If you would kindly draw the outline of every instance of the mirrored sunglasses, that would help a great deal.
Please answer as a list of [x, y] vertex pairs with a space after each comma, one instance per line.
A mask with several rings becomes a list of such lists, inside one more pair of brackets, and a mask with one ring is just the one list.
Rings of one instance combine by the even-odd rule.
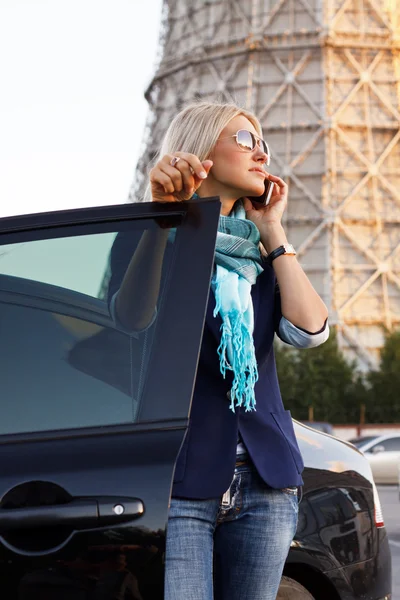
[[267, 143], [263, 139], [258, 136], [247, 130], [242, 129], [237, 131], [235, 135], [228, 137], [234, 137], [238, 146], [241, 150], [249, 152], [254, 150], [257, 144], [267, 156], [265, 163], [269, 167], [271, 155], [269, 147]]

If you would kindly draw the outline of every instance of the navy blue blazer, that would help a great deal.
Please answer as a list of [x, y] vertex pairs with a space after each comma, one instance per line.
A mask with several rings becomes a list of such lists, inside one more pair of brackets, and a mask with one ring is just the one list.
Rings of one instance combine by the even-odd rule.
[[301, 474], [304, 466], [295, 435], [290, 412], [284, 410], [278, 383], [273, 347], [274, 334], [278, 331], [281, 314], [280, 297], [273, 268], [265, 263], [264, 270], [252, 287], [252, 297], [254, 309], [254, 341], [259, 373], [259, 379], [255, 385], [256, 411], [247, 412], [238, 408], [234, 414], [230, 409], [228, 395], [232, 378], [231, 374], [224, 380], [220, 372], [217, 350], [220, 339], [221, 318], [213, 316], [215, 297], [211, 290], [209, 299], [188, 431], [176, 465], [172, 494], [179, 497], [205, 499], [222, 495], [231, 483], [235, 466], [238, 431], [259, 474], [268, 486], [275, 488], [303, 485]]
[[[210, 292], [188, 430], [176, 464], [172, 496], [201, 499], [219, 497], [227, 490], [232, 480], [235, 466], [238, 431], [261, 478], [272, 488], [282, 488], [303, 485], [301, 474], [304, 466], [295, 436], [290, 412], [284, 410], [278, 383], [273, 347], [274, 336], [278, 331], [281, 314], [280, 297], [273, 268], [266, 263], [263, 270], [252, 287], [252, 296], [254, 311], [254, 340], [259, 376], [255, 387], [256, 411], [247, 412], [237, 408], [234, 414], [229, 407], [230, 402], [228, 396], [232, 381], [232, 375], [229, 371], [225, 380], [221, 373], [217, 350], [220, 340], [221, 318], [212, 316], [215, 305], [214, 293]], [[132, 254], [132, 235], [118, 234], [111, 252], [111, 277], [108, 290], [109, 301], [118, 289]]]

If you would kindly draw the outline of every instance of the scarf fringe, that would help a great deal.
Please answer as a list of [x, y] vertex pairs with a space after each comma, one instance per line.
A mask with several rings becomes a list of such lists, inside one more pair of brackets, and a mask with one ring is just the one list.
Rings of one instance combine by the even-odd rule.
[[[256, 410], [256, 403], [254, 387], [258, 379], [258, 370], [255, 355], [253, 339], [243, 319], [243, 315], [240, 311], [233, 309], [223, 317], [223, 323], [221, 327], [221, 340], [218, 351], [221, 373], [225, 379], [227, 369], [232, 371], [234, 375], [230, 396], [231, 400], [230, 405], [230, 409], [235, 413], [235, 408], [244, 406], [246, 412]], [[231, 357], [232, 364], [231, 364], [227, 356]], [[216, 307], [214, 315], [219, 312]], [[232, 350], [228, 351], [231, 346]]]

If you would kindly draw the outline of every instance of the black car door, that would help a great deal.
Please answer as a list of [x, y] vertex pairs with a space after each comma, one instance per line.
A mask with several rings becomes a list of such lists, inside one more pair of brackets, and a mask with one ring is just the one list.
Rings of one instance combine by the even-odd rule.
[[176, 204], [139, 204], [76, 210], [4, 219], [0, 220], [0, 598], [6, 600], [62, 600], [161, 599], [163, 595], [163, 566], [167, 515], [174, 465], [186, 431], [211, 276], [220, 204], [216, 198]]

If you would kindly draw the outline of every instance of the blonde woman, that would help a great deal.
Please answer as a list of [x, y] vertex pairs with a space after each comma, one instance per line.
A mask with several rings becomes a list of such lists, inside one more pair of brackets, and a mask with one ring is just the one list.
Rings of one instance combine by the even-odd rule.
[[[167, 532], [165, 594], [166, 600], [272, 600], [276, 598], [283, 567], [297, 526], [298, 494], [303, 466], [290, 415], [283, 407], [275, 368], [273, 341], [275, 333], [286, 342], [300, 348], [316, 346], [324, 342], [329, 334], [326, 308], [297, 261], [294, 248], [289, 245], [281, 221], [287, 203], [288, 185], [279, 177], [271, 174], [268, 168], [273, 159], [257, 118], [251, 113], [235, 105], [203, 102], [186, 107], [173, 120], [166, 134], [157, 162], [150, 172], [150, 183], [145, 199], [160, 202], [183, 202], [195, 197], [220, 196], [221, 212], [212, 282], [188, 432], [176, 465]], [[168, 247], [167, 234], [162, 233], [146, 247], [155, 261]], [[270, 203], [265, 206], [249, 199], [262, 196], [267, 182], [274, 183]], [[145, 304], [150, 308], [141, 321], [142, 327], [150, 321], [157, 292]], [[115, 298], [118, 316], [123, 319], [127, 295]], [[148, 289], [158, 290], [157, 284]]]

